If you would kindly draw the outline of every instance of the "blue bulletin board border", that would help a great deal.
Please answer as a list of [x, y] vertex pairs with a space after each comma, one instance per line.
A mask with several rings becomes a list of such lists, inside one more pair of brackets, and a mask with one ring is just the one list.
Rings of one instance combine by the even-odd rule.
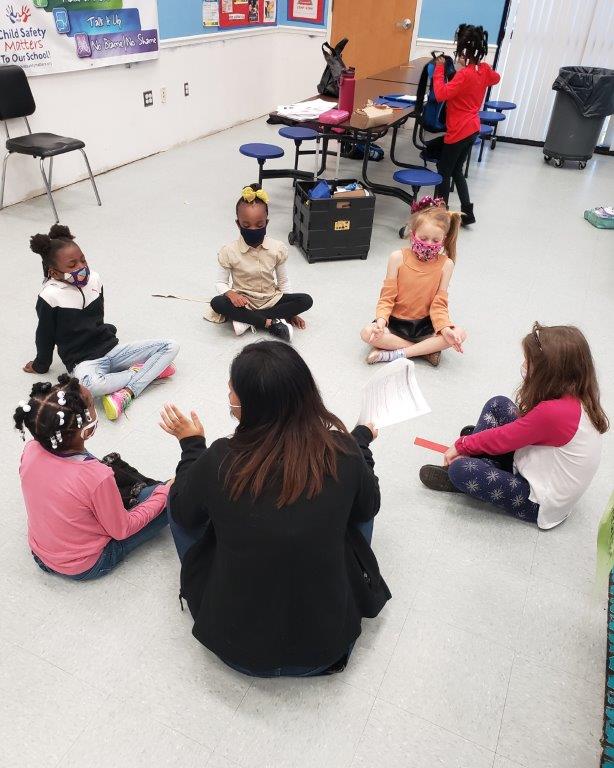
[[[230, 30], [217, 27], [204, 27], [202, 23], [202, 0], [157, 0], [160, 38], [161, 41], [212, 35], [227, 34]], [[284, 26], [318, 30], [326, 29], [327, 23], [329, 0], [324, 0], [324, 22], [320, 24], [292, 20], [288, 19], [288, 0], [277, 0], [277, 24], [260, 24], [247, 27], [234, 27], [233, 31], [250, 29], [259, 30]]]

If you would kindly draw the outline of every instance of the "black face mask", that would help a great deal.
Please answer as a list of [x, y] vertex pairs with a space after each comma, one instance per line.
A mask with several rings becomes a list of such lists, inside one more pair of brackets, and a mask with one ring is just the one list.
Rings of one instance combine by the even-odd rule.
[[241, 235], [247, 245], [254, 248], [260, 246], [263, 242], [266, 236], [267, 226], [257, 229], [252, 229], [240, 227]]

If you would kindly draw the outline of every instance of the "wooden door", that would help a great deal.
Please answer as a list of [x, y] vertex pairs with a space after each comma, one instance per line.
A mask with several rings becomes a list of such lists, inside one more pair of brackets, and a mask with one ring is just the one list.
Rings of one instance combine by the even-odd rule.
[[[349, 42], [343, 54], [344, 62], [349, 66], [356, 67], [356, 77], [365, 78], [408, 62], [414, 28], [416, 0], [332, 0], [332, 27], [330, 41], [333, 46], [343, 38], [347, 37]], [[411, 21], [411, 25], [407, 25], [407, 20]]]

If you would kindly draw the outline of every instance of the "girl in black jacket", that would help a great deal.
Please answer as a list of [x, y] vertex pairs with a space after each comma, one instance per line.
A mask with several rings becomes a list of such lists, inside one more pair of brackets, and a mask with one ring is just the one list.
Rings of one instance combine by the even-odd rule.
[[231, 364], [229, 405], [240, 423], [233, 435], [206, 446], [202, 425], [194, 411], [188, 419], [174, 406], [168, 405], [162, 415], [162, 428], [179, 439], [183, 453], [169, 499], [170, 524], [182, 564], [181, 591], [195, 620], [193, 635], [230, 666], [252, 676], [309, 676], [343, 669], [360, 631], [363, 616], [376, 616], [390, 596], [370, 547], [373, 519], [380, 507], [380, 493], [369, 444], [377, 434], [374, 426], [358, 426], [350, 436], [341, 421], [325, 408], [311, 373], [299, 354], [286, 344], [273, 341], [247, 345]]

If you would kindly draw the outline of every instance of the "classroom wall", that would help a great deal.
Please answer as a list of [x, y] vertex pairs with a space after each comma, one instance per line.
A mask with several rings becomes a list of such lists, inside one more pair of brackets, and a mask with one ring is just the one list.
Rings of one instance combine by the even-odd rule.
[[423, 38], [443, 40], [451, 40], [458, 25], [464, 22], [483, 26], [489, 33], [490, 40], [495, 42], [498, 34], [505, 0], [422, 0], [422, 8], [419, 23], [418, 38]]
[[[126, 65], [30, 78], [38, 110], [31, 119], [32, 130], [49, 131], [83, 139], [95, 174], [105, 171], [268, 113], [279, 104], [304, 99], [314, 94], [323, 68], [321, 48], [324, 32], [300, 28], [271, 28], [261, 31], [250, 31], [249, 36], [239, 36], [161, 49], [159, 59]], [[7, 205], [44, 192], [37, 162], [28, 157], [14, 156], [9, 161], [5, 201]], [[53, 179], [54, 189], [86, 177], [80, 152], [56, 158]], [[261, 77], [256, 88], [252, 68], [246, 62], [266, 62], [266, 76]], [[154, 107], [143, 108], [143, 90], [154, 91]], [[8, 124], [13, 136], [23, 132], [23, 122], [13, 121]], [[160, 88], [167, 88], [167, 104], [161, 104]], [[190, 85], [190, 97], [184, 97], [184, 82]], [[160, 179], [160, 193], [164, 194], [165, 179]], [[89, 196], [92, 190], [84, 186], [82, 194]], [[100, 184], [104, 205], [104, 179]], [[260, 139], [256, 128], [254, 140]], [[206, 182], [206, 169], [201, 169]]]

